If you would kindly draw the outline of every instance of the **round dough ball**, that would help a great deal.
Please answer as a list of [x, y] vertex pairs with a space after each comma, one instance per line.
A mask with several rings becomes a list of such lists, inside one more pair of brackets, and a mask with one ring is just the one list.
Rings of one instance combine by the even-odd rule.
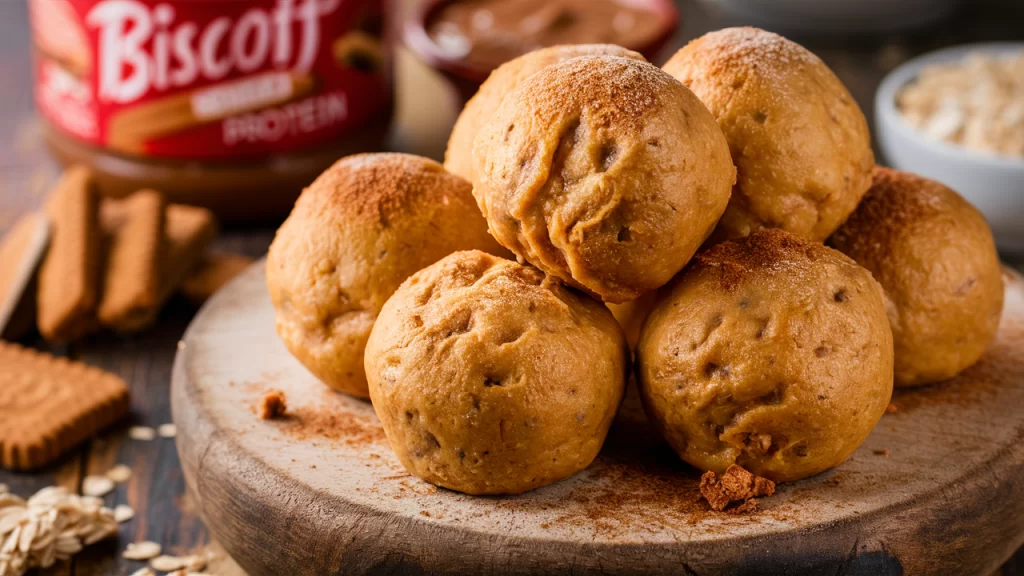
[[733, 463], [776, 482], [796, 481], [840, 464], [862, 444], [889, 405], [893, 387], [893, 347], [882, 290], [870, 273], [837, 251], [780, 230], [762, 230], [743, 240], [722, 243], [699, 255], [664, 295], [644, 325], [637, 351], [637, 379], [648, 416], [685, 462], [721, 474]]
[[455, 124], [449, 139], [444, 164], [449, 171], [465, 178], [472, 183], [476, 182], [472, 153], [474, 141], [479, 130], [494, 113], [508, 92], [531, 75], [553, 64], [576, 57], [590, 55], [610, 55], [646, 61], [641, 54], [616, 45], [606, 44], [580, 44], [552, 46], [533, 51], [505, 63], [493, 71], [477, 92], [466, 104]]
[[635, 348], [644, 322], [657, 301], [657, 291], [652, 291], [642, 295], [636, 300], [620, 304], [607, 304], [608, 308], [619, 323], [625, 334], [631, 350]]
[[277, 332], [293, 355], [329, 387], [360, 397], [369, 397], [363, 366], [363, 349], [378, 313], [388, 298], [409, 275], [457, 250], [478, 248], [499, 253], [503, 250], [487, 233], [487, 226], [474, 201], [468, 181], [446, 172], [441, 165], [431, 160], [404, 154], [361, 154], [340, 159], [303, 192], [289, 218], [278, 231], [267, 258], [267, 283], [276, 314]]
[[780, 228], [811, 240], [823, 241], [847, 218], [869, 186], [874, 161], [867, 121], [845, 86], [820, 59], [801, 46], [778, 35], [750, 27], [724, 29], [696, 39], [676, 53], [663, 68], [695, 92], [715, 116], [728, 141], [739, 176], [728, 208], [711, 240], [716, 241], [747, 236], [760, 228]]
[[872, 187], [850, 219], [830, 238], [829, 243], [869, 270], [882, 286], [889, 300], [889, 317], [894, 338], [896, 386], [913, 386], [937, 382], [952, 377], [977, 362], [996, 335], [1002, 311], [1004, 292], [1001, 268], [992, 234], [983, 216], [955, 192], [939, 183], [913, 174], [878, 167], [875, 172]]
[[685, 265], [712, 230], [727, 205], [735, 174], [725, 139], [710, 113], [688, 89], [659, 69], [645, 62], [610, 56], [578, 57], [543, 69], [511, 91], [477, 137], [474, 152], [478, 181], [473, 191], [498, 241], [531, 264], [607, 301], [621, 304], [666, 283]]
[[607, 308], [535, 269], [477, 251], [458, 252], [410, 277], [386, 304], [371, 335], [365, 357], [372, 402], [396, 455], [409, 472], [436, 485], [471, 494], [516, 494], [558, 481], [586, 468], [598, 454], [623, 395], [630, 357], [621, 330]]

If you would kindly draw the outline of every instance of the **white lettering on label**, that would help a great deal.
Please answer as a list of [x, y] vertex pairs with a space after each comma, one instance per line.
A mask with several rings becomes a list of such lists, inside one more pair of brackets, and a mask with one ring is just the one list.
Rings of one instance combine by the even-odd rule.
[[283, 106], [227, 118], [222, 123], [223, 142], [229, 146], [267, 142], [274, 142], [288, 136], [308, 134], [344, 121], [348, 115], [347, 99], [344, 93], [338, 92], [320, 95]]
[[[163, 3], [151, 8], [137, 0], [103, 0], [86, 15], [86, 23], [99, 31], [97, 62], [99, 66], [99, 99], [106, 101], [129, 104], [153, 89], [160, 91], [188, 86], [199, 79], [218, 80], [235, 70], [245, 73], [256, 71], [270, 63], [277, 69], [289, 68], [301, 73], [309, 72], [316, 59], [321, 41], [320, 19], [336, 11], [341, 0], [278, 0], [270, 11], [252, 7], [235, 20], [225, 17], [216, 18], [201, 29], [196, 22], [174, 22], [179, 15], [170, 4]], [[298, 23], [298, 37], [293, 31]]]

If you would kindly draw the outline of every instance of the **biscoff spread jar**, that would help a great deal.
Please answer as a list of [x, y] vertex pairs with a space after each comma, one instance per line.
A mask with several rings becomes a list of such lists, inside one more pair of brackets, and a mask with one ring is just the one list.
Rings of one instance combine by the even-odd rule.
[[36, 57], [36, 102], [47, 126], [47, 143], [63, 163], [84, 163], [94, 168], [102, 192], [121, 196], [142, 188], [160, 189], [171, 201], [206, 206], [228, 219], [251, 219], [285, 214], [302, 188], [342, 155], [380, 149], [390, 123], [393, 100], [386, 0], [29, 0]]

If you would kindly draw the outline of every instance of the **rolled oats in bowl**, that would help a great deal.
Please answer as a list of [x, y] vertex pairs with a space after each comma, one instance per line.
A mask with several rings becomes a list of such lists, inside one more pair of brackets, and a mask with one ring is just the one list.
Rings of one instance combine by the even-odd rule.
[[984, 152], [1024, 158], [1024, 50], [1007, 55], [975, 52], [957, 61], [926, 66], [915, 80], [904, 87], [897, 95], [896, 104], [903, 117], [913, 126], [928, 137]]

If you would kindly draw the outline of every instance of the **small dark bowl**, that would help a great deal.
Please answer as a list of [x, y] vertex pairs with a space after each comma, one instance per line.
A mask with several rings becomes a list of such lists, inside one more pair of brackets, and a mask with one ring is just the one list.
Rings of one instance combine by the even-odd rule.
[[[472, 67], [446, 54], [429, 35], [427, 31], [428, 24], [443, 6], [460, 0], [424, 0], [419, 9], [404, 25], [404, 43], [423, 61], [449, 79], [460, 95], [464, 102], [473, 96], [486, 79], [494, 68]], [[675, 32], [679, 24], [679, 14], [673, 0], [633, 0], [640, 4], [645, 5], [653, 12], [662, 16], [663, 20], [662, 30], [645, 46], [632, 48], [649, 60], [656, 58]]]

